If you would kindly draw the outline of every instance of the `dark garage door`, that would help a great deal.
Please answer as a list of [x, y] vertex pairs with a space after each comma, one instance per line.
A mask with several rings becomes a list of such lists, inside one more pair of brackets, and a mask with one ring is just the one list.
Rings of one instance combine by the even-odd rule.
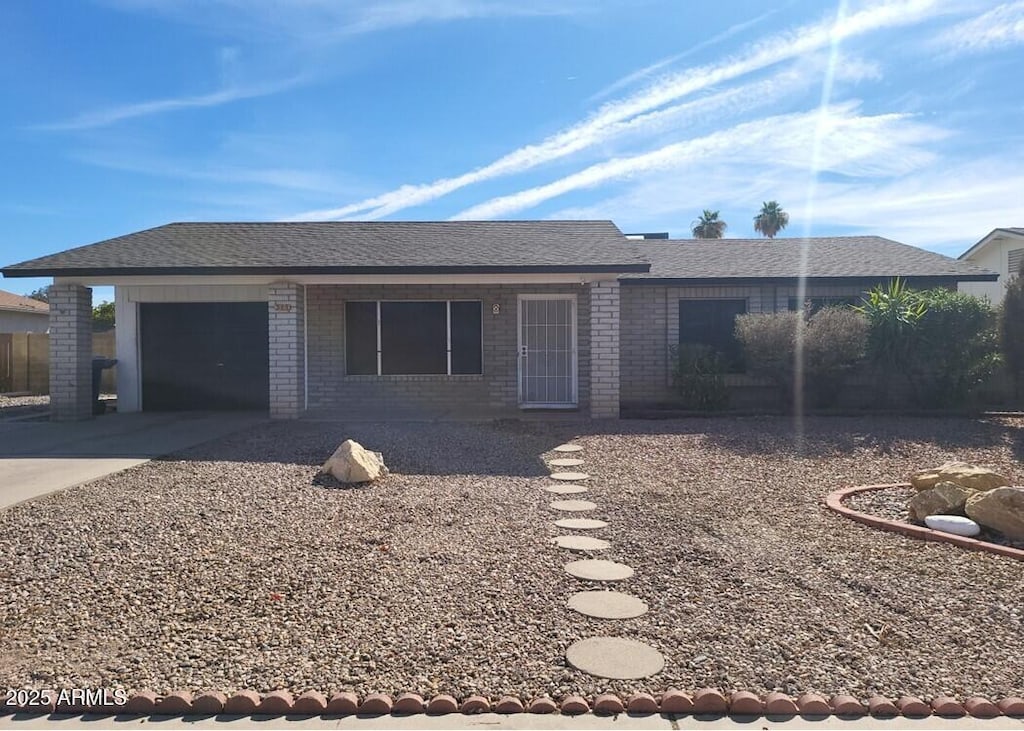
[[268, 409], [268, 311], [266, 302], [224, 303], [140, 303], [140, 327], [142, 378], [142, 408], [147, 411]]

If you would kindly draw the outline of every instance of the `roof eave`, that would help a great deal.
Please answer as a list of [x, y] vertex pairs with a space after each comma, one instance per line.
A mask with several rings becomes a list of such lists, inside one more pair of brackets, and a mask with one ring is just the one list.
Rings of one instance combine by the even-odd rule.
[[[799, 284], [801, 277], [629, 277], [619, 279], [623, 285], [646, 285], [711, 286], [734, 285], [738, 286], [775, 285]], [[830, 284], [834, 285], [875, 283], [898, 277], [902, 279], [919, 281], [924, 280], [940, 282], [979, 281], [997, 281], [998, 273], [974, 273], [972, 274], [949, 274], [945, 275], [927, 274], [908, 274], [843, 277], [805, 277], [803, 281], [815, 284]]]
[[382, 275], [405, 274], [568, 274], [576, 273], [593, 274], [648, 273], [651, 266], [645, 262], [625, 264], [591, 265], [544, 265], [510, 266], [506, 265], [466, 266], [374, 266], [367, 267], [337, 266], [252, 267], [105, 267], [31, 268], [16, 266], [0, 270], [4, 277], [12, 278], [27, 277], [182, 276], [289, 275]]

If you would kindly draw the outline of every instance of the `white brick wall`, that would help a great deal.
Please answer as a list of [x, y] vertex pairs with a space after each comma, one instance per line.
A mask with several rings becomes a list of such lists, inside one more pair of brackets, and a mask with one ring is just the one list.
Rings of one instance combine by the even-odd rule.
[[590, 410], [592, 418], [619, 418], [619, 394], [620, 382], [619, 361], [620, 287], [617, 281], [603, 282], [595, 282], [590, 285], [590, 310], [591, 324], [590, 351]]
[[50, 362], [50, 409], [51, 419], [57, 421], [72, 421], [92, 418], [92, 293], [91, 289], [76, 285], [53, 285], [49, 294], [50, 314], [49, 358]]
[[297, 418], [305, 408], [305, 394], [304, 291], [301, 285], [285, 282], [270, 284], [268, 293], [269, 321], [269, 405], [271, 417], [284, 419]]

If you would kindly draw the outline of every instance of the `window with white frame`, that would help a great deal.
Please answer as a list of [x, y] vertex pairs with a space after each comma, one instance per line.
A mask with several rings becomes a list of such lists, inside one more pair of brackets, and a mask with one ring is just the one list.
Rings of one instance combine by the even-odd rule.
[[478, 301], [442, 300], [438, 301], [350, 301], [345, 304], [346, 336], [346, 371], [348, 375], [469, 375], [482, 373], [482, 303]]

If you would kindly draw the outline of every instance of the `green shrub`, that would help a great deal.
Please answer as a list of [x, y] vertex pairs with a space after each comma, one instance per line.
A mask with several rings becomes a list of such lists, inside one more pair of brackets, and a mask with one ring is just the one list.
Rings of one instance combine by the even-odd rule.
[[786, 312], [744, 315], [737, 318], [736, 336], [743, 346], [750, 374], [770, 379], [779, 389], [784, 405], [793, 404], [796, 386], [796, 358], [798, 337], [803, 340], [804, 388], [812, 406], [822, 407], [834, 404], [849, 374], [864, 357], [868, 328], [865, 318], [850, 308], [826, 307], [807, 318], [804, 312]]
[[726, 360], [720, 352], [709, 346], [694, 344], [681, 344], [671, 349], [673, 385], [683, 407], [689, 409], [703, 411], [723, 410], [728, 404], [730, 395], [724, 379], [727, 368]]
[[1000, 348], [1005, 366], [1014, 382], [1015, 393], [1018, 403], [1024, 393], [1024, 270], [1008, 283], [998, 320], [999, 328]]

